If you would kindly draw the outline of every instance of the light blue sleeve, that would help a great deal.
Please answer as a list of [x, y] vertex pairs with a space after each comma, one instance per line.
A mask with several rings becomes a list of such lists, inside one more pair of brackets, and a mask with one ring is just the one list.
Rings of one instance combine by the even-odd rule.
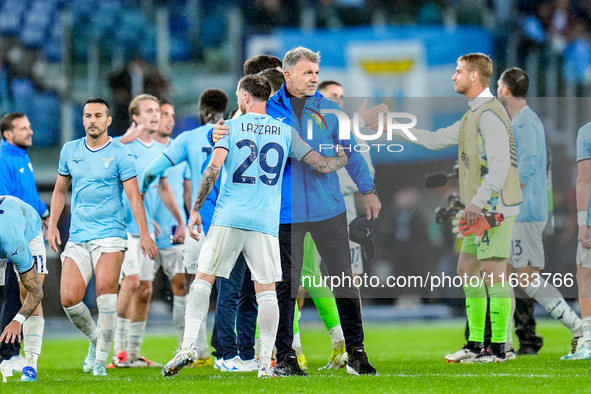
[[191, 180], [191, 173], [190, 168], [188, 164], [189, 163], [185, 163], [184, 165], [184, 169], [183, 178], [186, 180]]
[[536, 170], [538, 141], [537, 140], [538, 136], [531, 122], [527, 122], [529, 123], [518, 125], [514, 131], [517, 148], [518, 174], [519, 172], [520, 183], [527, 185], [534, 175]]
[[[144, 172], [143, 181], [140, 187], [140, 193], [145, 194], [149, 188], [150, 184], [157, 178], [163, 174], [167, 174], [164, 172], [173, 165], [170, 158], [166, 154], [162, 154], [146, 168]], [[166, 177], [166, 175], [163, 176]]]
[[71, 174], [70, 173], [67, 162], [68, 158], [68, 153], [69, 149], [68, 148], [70, 144], [65, 144], [62, 148], [60, 155], [58, 169], [58, 173], [61, 175], [65, 176], [69, 176]]
[[591, 159], [591, 123], [587, 123], [587, 124], [580, 128], [577, 136], [576, 149], [576, 161], [583, 161], [581, 160]]
[[135, 165], [135, 160], [133, 155], [127, 147], [123, 146], [124, 150], [120, 153], [118, 158], [119, 164], [119, 179], [123, 182], [137, 176]]
[[184, 161], [188, 160], [187, 154], [188, 150], [188, 146], [187, 145], [189, 133], [187, 132], [183, 132], [175, 139], [172, 142], [165, 150], [164, 153], [172, 163], [172, 165], [176, 165]]

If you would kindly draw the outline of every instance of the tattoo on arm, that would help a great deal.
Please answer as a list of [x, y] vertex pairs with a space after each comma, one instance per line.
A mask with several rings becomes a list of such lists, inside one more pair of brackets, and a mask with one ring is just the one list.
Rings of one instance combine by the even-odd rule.
[[193, 211], [198, 212], [203, 205], [207, 197], [216, 184], [221, 169], [216, 167], [211, 164], [209, 164], [204, 172], [195, 202], [193, 206]]
[[21, 282], [27, 291], [27, 295], [19, 312], [21, 314], [27, 318], [31, 316], [43, 298], [43, 289], [38, 277], [33, 268], [24, 274], [20, 275]]
[[320, 172], [325, 174], [333, 172], [339, 169], [344, 166], [348, 163], [348, 157], [344, 154], [340, 154], [334, 157], [326, 157], [314, 150], [312, 150], [307, 154], [305, 155], [303, 159], [306, 163], [310, 164], [313, 168]]

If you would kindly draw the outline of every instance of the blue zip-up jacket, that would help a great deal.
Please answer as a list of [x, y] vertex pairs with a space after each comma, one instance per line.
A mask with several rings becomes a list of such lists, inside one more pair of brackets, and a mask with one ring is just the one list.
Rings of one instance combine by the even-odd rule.
[[0, 144], [0, 195], [8, 195], [16, 197], [33, 207], [39, 214], [42, 218], [48, 214], [47, 207], [40, 197], [38, 193], [33, 171], [33, 167], [26, 149], [21, 148], [2, 140]]
[[[346, 169], [362, 194], [375, 187], [367, 165], [362, 155], [352, 149], [350, 140], [340, 140], [338, 133], [338, 121], [335, 114], [324, 114], [319, 117], [317, 113], [321, 113], [321, 109], [331, 109], [340, 110], [337, 104], [330, 100], [326, 99], [317, 91], [314, 96], [308, 98], [303, 112], [301, 125], [296, 114], [292, 112], [291, 101], [286, 94], [286, 84], [267, 101], [267, 114], [295, 128], [304, 140], [324, 156], [335, 156], [337, 151], [333, 148], [338, 144], [343, 146], [348, 157], [348, 163]], [[280, 224], [321, 221], [334, 217], [346, 211], [337, 173], [321, 174], [304, 162], [288, 160], [285, 169], [282, 188], [282, 201], [280, 219]], [[308, 139], [308, 119], [312, 120], [312, 139]]]

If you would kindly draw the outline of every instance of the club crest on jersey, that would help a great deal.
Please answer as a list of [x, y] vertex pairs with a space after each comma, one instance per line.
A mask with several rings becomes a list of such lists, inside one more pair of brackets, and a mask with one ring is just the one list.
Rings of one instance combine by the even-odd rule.
[[101, 158], [104, 162], [104, 167], [105, 169], [109, 168], [110, 164], [114, 159], [115, 158]]

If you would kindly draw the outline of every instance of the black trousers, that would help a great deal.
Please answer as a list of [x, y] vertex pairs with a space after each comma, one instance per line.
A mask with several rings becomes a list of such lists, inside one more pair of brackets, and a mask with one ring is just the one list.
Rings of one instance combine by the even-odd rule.
[[[2, 297], [2, 303], [0, 311], [0, 333], [4, 331], [5, 327], [10, 323], [19, 311], [21, 307], [20, 294], [18, 280], [12, 264], [9, 260], [7, 263], [5, 277], [5, 286], [0, 286]], [[20, 350], [20, 343], [16, 342], [14, 343], [4, 343], [0, 344], [0, 360], [9, 359], [13, 356], [19, 354]]]
[[304, 239], [307, 232], [311, 234], [329, 276], [336, 276], [344, 280], [340, 286], [333, 288], [339, 315], [345, 339], [347, 352], [351, 355], [354, 348], [363, 346], [364, 335], [362, 323], [360, 303], [358, 289], [353, 286], [352, 278], [351, 261], [348, 238], [346, 214], [344, 213], [323, 221], [280, 225], [279, 236], [282, 271], [282, 281], [277, 284], [277, 292], [280, 314], [278, 334], [276, 341], [277, 361], [283, 361], [287, 355], [296, 355], [292, 348], [294, 309], [299, 286], [303, 263]]

